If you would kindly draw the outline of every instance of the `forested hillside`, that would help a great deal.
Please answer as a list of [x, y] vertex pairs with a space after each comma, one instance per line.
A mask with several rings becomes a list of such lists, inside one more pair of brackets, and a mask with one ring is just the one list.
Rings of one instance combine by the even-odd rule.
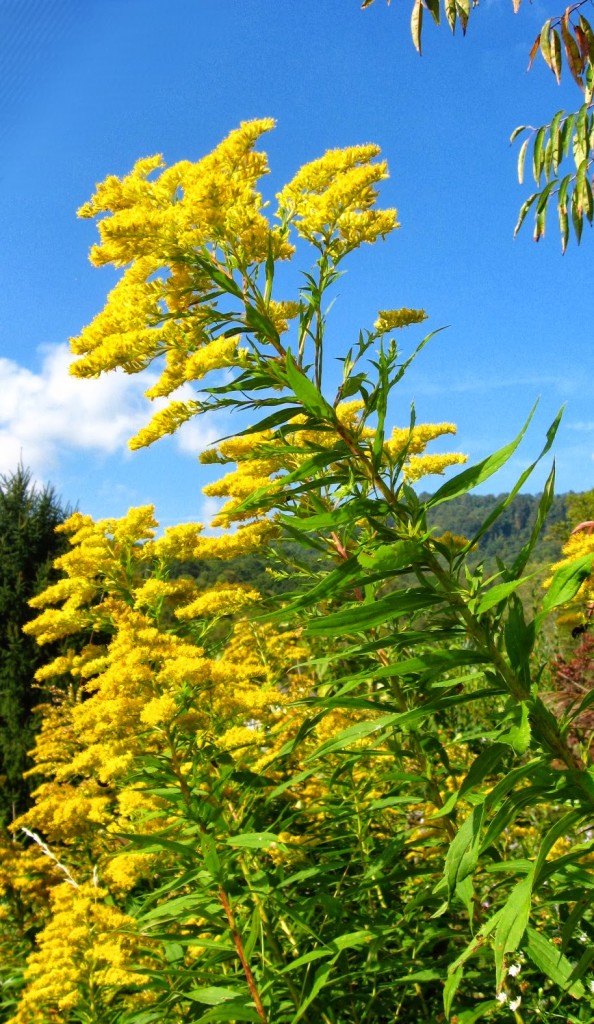
[[[536, 516], [541, 495], [518, 494], [508, 509], [502, 514], [480, 540], [474, 558], [476, 563], [483, 558], [488, 568], [494, 566], [497, 558], [507, 563], [515, 558], [529, 538]], [[465, 494], [455, 502], [447, 502], [431, 510], [430, 521], [437, 533], [449, 532], [471, 539], [489, 514], [504, 499], [505, 495], [481, 495]], [[532, 554], [532, 561], [536, 563], [550, 563], [560, 558], [564, 538], [561, 530], [551, 530], [557, 524], [563, 523], [567, 517], [569, 495], [560, 494], [554, 497], [545, 525]]]
[[[290, 559], [292, 555], [301, 562], [310, 558], [312, 565], [319, 562], [320, 553], [289, 545], [284, 545], [283, 574], [276, 574], [271, 568], [270, 561], [264, 553], [259, 552], [233, 559], [223, 564], [214, 559], [208, 560], [202, 559], [176, 564], [175, 574], [192, 576], [201, 587], [208, 587], [217, 582], [251, 583], [263, 594], [281, 594], [292, 590], [293, 582], [290, 573]], [[470, 560], [473, 565], [484, 559], [487, 572], [495, 571], [497, 557], [506, 563], [512, 562], [529, 538], [537, 512], [540, 495], [520, 494], [480, 540]], [[505, 495], [479, 495], [465, 494], [454, 503], [446, 503], [430, 510], [429, 521], [436, 535], [447, 533], [472, 538], [486, 518], [500, 502], [504, 501]], [[565, 533], [560, 527], [567, 517], [569, 495], [556, 495], [546, 520], [545, 527], [537, 542], [531, 559], [532, 563], [549, 565], [560, 558]], [[422, 493], [421, 500], [427, 500], [430, 495]]]

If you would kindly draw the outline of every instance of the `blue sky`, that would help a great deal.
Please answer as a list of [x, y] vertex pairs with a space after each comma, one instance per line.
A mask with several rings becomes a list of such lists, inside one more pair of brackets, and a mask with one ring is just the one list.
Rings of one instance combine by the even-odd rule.
[[[523, 6], [515, 18], [508, 0], [489, 0], [473, 12], [466, 39], [427, 23], [422, 59], [414, 52], [408, 32], [409, 3], [401, 0], [390, 7], [380, 0], [363, 13], [355, 0], [41, 0], [0, 0], [0, 206], [3, 306], [0, 321], [0, 471], [11, 471], [21, 455], [40, 481], [51, 480], [65, 499], [96, 516], [121, 515], [129, 506], [153, 502], [163, 524], [205, 517], [200, 488], [213, 474], [197, 465], [196, 450], [228, 429], [208, 422], [141, 452], [127, 453], [125, 440], [148, 418], [141, 377], [108, 376], [95, 383], [68, 378], [66, 341], [98, 312], [115, 275], [91, 268], [86, 255], [96, 235], [92, 222], [76, 220], [75, 212], [107, 173], [125, 174], [138, 157], [161, 151], [168, 162], [201, 157], [242, 120], [272, 115], [279, 126], [266, 140], [272, 173], [265, 187], [271, 197], [305, 162], [334, 147], [372, 141], [380, 144], [391, 170], [380, 205], [397, 207], [402, 227], [385, 243], [357, 252], [337, 290], [332, 336], [337, 356], [374, 320], [379, 308], [422, 307], [430, 314], [429, 328], [448, 327], [427, 347], [402, 387], [394, 409], [395, 420], [407, 424], [412, 399], [420, 421], [454, 420], [459, 426], [455, 446], [477, 460], [515, 435], [536, 397], [541, 401], [528, 440], [511, 470], [498, 475], [489, 489], [504, 490], [541, 446], [545, 430], [564, 401], [568, 407], [556, 447], [559, 491], [594, 487], [594, 440], [591, 251], [590, 231], [562, 257], [553, 210], [546, 239], [535, 246], [528, 230], [512, 240], [517, 210], [530, 185], [519, 187], [515, 173], [517, 150], [507, 142], [515, 125], [544, 123], [558, 108], [577, 109], [581, 95], [569, 80], [559, 88], [544, 65], [526, 74], [528, 49], [549, 10], [540, 0]], [[542, 486], [540, 473], [529, 489]]]

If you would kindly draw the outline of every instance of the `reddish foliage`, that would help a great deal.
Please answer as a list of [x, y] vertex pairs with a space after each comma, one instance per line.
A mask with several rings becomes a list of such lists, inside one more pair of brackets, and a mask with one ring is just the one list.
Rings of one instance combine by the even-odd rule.
[[[551, 704], [559, 717], [575, 709], [594, 688], [594, 636], [584, 632], [582, 641], [571, 658], [567, 659], [560, 655], [552, 662], [553, 690]], [[582, 747], [582, 752], [587, 750], [594, 737], [594, 703], [587, 707], [573, 720], [568, 734], [568, 738], [574, 750], [578, 745]]]

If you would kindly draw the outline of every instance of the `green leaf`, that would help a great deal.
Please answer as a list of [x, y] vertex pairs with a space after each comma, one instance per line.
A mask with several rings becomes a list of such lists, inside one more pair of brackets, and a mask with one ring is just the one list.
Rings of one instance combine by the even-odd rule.
[[527, 130], [527, 125], [522, 125], [515, 128], [511, 134], [510, 139], [510, 144], [512, 144], [521, 133]]
[[389, 574], [395, 572], [421, 564], [426, 558], [424, 544], [411, 540], [402, 540], [389, 544], [381, 545], [370, 552], [362, 551], [357, 555], [359, 563], [365, 568], [376, 572]]
[[187, 997], [195, 1001], [210, 1005], [217, 1005], [223, 1002], [236, 999], [243, 996], [244, 993], [235, 989], [231, 989], [215, 986], [193, 989], [186, 993]]
[[550, 37], [551, 25], [552, 19], [548, 19], [543, 25], [541, 30], [539, 42], [542, 55], [548, 66], [553, 70], [551, 55]]
[[394, 724], [400, 716], [394, 713], [370, 721], [360, 722], [343, 730], [336, 736], [322, 744], [307, 760], [311, 760], [343, 749], [378, 731]]
[[514, 237], [516, 237], [528, 213], [532, 206], [539, 197], [539, 193], [535, 192], [523, 203], [520, 209], [517, 222], [514, 229]]
[[189, 860], [193, 862], [195, 859], [195, 850], [193, 844], [185, 845], [181, 843], [167, 839], [159, 834], [151, 835], [146, 835], [135, 833], [130, 834], [126, 833], [117, 833], [117, 838], [124, 839], [130, 841], [133, 847], [140, 847], [150, 852], [155, 852], [162, 848], [174, 854], [182, 860]]
[[457, 1024], [476, 1024], [477, 1021], [488, 1021], [493, 1013], [501, 1009], [501, 1004], [495, 1000], [480, 1001], [477, 1007], [459, 1012], [457, 1016]]
[[253, 833], [246, 833], [230, 837], [225, 840], [226, 844], [233, 847], [255, 849], [268, 849], [277, 847], [285, 849], [284, 845], [278, 838], [276, 834], [268, 832], [257, 832]]
[[[459, 799], [476, 788], [484, 778], [491, 774], [499, 764], [507, 752], [507, 748], [505, 744], [497, 742], [490, 746], [479, 755], [472, 764], [457, 793], [453, 794], [455, 799], [449, 806], [448, 813], [450, 813]], [[443, 816], [443, 809], [432, 816], [432, 819]]]
[[559, 34], [554, 28], [550, 34], [550, 66], [554, 73], [559, 85], [561, 80], [562, 58], [562, 54], [561, 39]]
[[506, 649], [512, 667], [521, 677], [527, 687], [530, 682], [530, 658], [534, 645], [536, 634], [534, 621], [526, 623], [523, 605], [519, 598], [514, 597], [510, 603], [504, 629], [504, 637]]
[[444, 0], [444, 3], [446, 18], [453, 33], [454, 32], [456, 23], [457, 13], [457, 6], [455, 0]]
[[307, 626], [306, 633], [311, 636], [338, 635], [345, 632], [360, 632], [407, 614], [422, 610], [428, 610], [433, 606], [443, 603], [443, 595], [439, 595], [429, 589], [415, 588], [393, 593], [377, 601], [366, 604], [361, 603], [337, 613], [314, 620]]
[[580, 980], [570, 984], [570, 980], [574, 967], [561, 951], [540, 933], [529, 926], [528, 931], [528, 940], [524, 948], [527, 955], [537, 967], [541, 971], [552, 981], [568, 992], [569, 995], [575, 998], [583, 998], [586, 990]]
[[559, 838], [572, 831], [579, 821], [584, 817], [584, 813], [575, 810], [571, 810], [564, 815], [549, 830], [544, 837], [541, 844], [534, 867], [534, 888], [539, 884], [540, 875], [550, 851]]
[[574, 189], [571, 202], [571, 215], [574, 232], [579, 246], [583, 230], [583, 223], [582, 214], [578, 202], [578, 194], [576, 189]]
[[515, 578], [522, 571], [534, 549], [542, 532], [548, 513], [552, 505], [554, 497], [555, 473], [555, 465], [554, 461], [551, 470], [547, 479], [540, 499], [534, 524], [529, 538], [515, 559], [511, 571]]
[[214, 1007], [203, 1014], [197, 1019], [196, 1024], [211, 1024], [211, 1022], [229, 1022], [229, 1024], [235, 1024], [235, 1022], [252, 1021], [261, 1022], [262, 1018], [255, 1008], [242, 1002], [236, 1002], [229, 1000]]
[[476, 465], [465, 470], [446, 482], [427, 502], [427, 507], [434, 507], [442, 502], [450, 500], [468, 492], [491, 476], [507, 463], [516, 450], [524, 436], [533, 417], [536, 407], [535, 403], [524, 425], [514, 441], [500, 449], [492, 455]]
[[554, 116], [550, 128], [550, 134], [552, 158], [552, 165], [554, 173], [557, 174], [562, 152], [562, 140], [560, 126], [564, 111], [560, 110]]
[[536, 571], [528, 576], [497, 585], [491, 588], [483, 594], [475, 610], [475, 615], [480, 616], [503, 601], [513, 593], [521, 586], [538, 574]]
[[[466, 550], [472, 549], [503, 513], [512, 503], [515, 497], [529, 478], [533, 471], [550, 449], [555, 439], [561, 420], [564, 406], [562, 407], [547, 431], [545, 443], [537, 458], [523, 471], [511, 490], [495, 507], [484, 520], [468, 544]], [[515, 578], [523, 567], [518, 558], [514, 564], [512, 574]]]
[[464, 973], [462, 965], [454, 971], [449, 972], [444, 988], [443, 996], [444, 1010], [446, 1018], [449, 1021], [453, 1000], [458, 989]]
[[230, 274], [227, 274], [218, 267], [206, 249], [201, 253], [194, 252], [192, 256], [192, 262], [196, 263], [219, 288], [224, 292], [232, 294], [238, 298], [243, 299], [243, 293], [240, 287]]
[[245, 310], [245, 321], [248, 328], [258, 335], [263, 335], [265, 339], [271, 339], [278, 342], [279, 336], [277, 331], [271, 319], [244, 300]]
[[261, 617], [263, 621], [273, 621], [286, 618], [296, 611], [315, 605], [329, 597], [335, 597], [348, 586], [353, 586], [362, 573], [356, 557], [354, 556], [342, 562], [336, 569], [328, 573], [306, 593], [302, 595], [288, 605], [275, 612], [267, 614]]
[[425, 0], [425, 5], [430, 12], [435, 24], [439, 25], [441, 12], [440, 0]]
[[497, 991], [501, 989], [505, 966], [504, 962], [506, 954], [515, 952], [521, 941], [527, 926], [530, 911], [532, 887], [532, 877], [529, 875], [516, 884], [509, 896], [498, 920], [494, 941]]
[[536, 134], [533, 150], [533, 176], [537, 184], [540, 185], [540, 180], [542, 173], [543, 162], [542, 157], [543, 145], [546, 131], [546, 127], [544, 126], [539, 128]]
[[448, 967], [448, 972], [452, 972], [456, 971], [463, 965], [478, 951], [483, 947], [484, 941], [494, 930], [498, 923], [503, 912], [502, 907], [483, 923], [481, 927], [464, 951], [460, 955], [455, 962]]
[[218, 879], [220, 875], [221, 867], [216, 848], [216, 844], [213, 838], [207, 834], [202, 834], [200, 840], [205, 864], [207, 869], [214, 879]]
[[456, 834], [449, 847], [444, 868], [444, 875], [447, 885], [450, 898], [451, 898], [459, 884], [472, 874], [477, 864], [480, 845], [480, 833], [484, 812], [484, 804], [480, 803], [466, 819]]
[[411, 973], [390, 979], [390, 985], [407, 985], [411, 983], [432, 981], [439, 980], [443, 980], [443, 971], [436, 969], [426, 969], [412, 972]]
[[[251, 426], [242, 430], [242, 436], [249, 435], [253, 433], [260, 433], [264, 432], [289, 421], [302, 412], [302, 407], [297, 405], [290, 405], [278, 410]], [[233, 434], [229, 437], [234, 437], [237, 435]], [[223, 438], [218, 440], [225, 440]]]
[[575, 597], [586, 579], [591, 575], [594, 553], [590, 553], [575, 560], [557, 570], [553, 577], [542, 604], [542, 611], [539, 619], [553, 609], [570, 601]]
[[321, 965], [316, 972], [311, 990], [305, 999], [301, 1004], [297, 1012], [291, 1021], [291, 1024], [296, 1024], [305, 1013], [309, 1006], [314, 1000], [327, 983], [329, 979], [329, 975], [333, 968], [331, 963]]
[[521, 701], [514, 709], [514, 715], [515, 721], [513, 725], [506, 734], [501, 735], [500, 741], [510, 745], [516, 754], [520, 755], [524, 754], [530, 745], [531, 737], [531, 731], [529, 717], [529, 710], [527, 702]]
[[322, 420], [328, 420], [333, 423], [335, 419], [334, 410], [325, 400], [315, 385], [296, 365], [289, 349], [286, 354], [286, 366], [287, 380], [295, 395], [307, 411]]

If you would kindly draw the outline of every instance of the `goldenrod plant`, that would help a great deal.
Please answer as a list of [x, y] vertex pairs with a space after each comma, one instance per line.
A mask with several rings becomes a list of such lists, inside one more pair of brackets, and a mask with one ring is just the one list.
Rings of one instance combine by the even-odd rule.
[[[379, 310], [374, 325], [353, 333], [335, 380], [328, 346], [329, 299], [348, 253], [397, 229], [396, 211], [377, 209], [378, 188], [388, 171], [375, 145], [333, 151], [307, 165], [279, 192], [272, 220], [257, 187], [268, 163], [256, 145], [272, 120], [245, 122], [203, 160], [165, 168], [160, 157], [140, 161], [128, 176], [104, 181], [81, 215], [99, 217], [100, 241], [92, 261], [124, 269], [104, 309], [73, 343], [75, 375], [160, 370], [147, 394], [160, 408], [131, 444], [148, 445], [192, 417], [218, 411], [237, 430], [202, 454], [202, 462], [228, 467], [206, 493], [224, 500], [212, 536], [191, 522], [159, 533], [151, 507], [98, 523], [77, 512], [62, 527], [71, 549], [57, 561], [64, 577], [34, 601], [40, 616], [26, 629], [42, 643], [72, 637], [72, 648], [40, 671], [44, 686], [55, 688], [34, 753], [40, 785], [34, 806], [17, 821], [2, 899], [4, 919], [18, 932], [19, 899], [36, 919], [34, 950], [5, 984], [4, 1020], [13, 1024], [148, 1024], [152, 1022], [260, 1021], [269, 1024], [380, 1024], [387, 1022], [591, 1021], [592, 769], [587, 749], [580, 755], [543, 696], [537, 638], [547, 617], [574, 598], [591, 569], [592, 555], [559, 567], [535, 617], [521, 603], [529, 559], [552, 499], [554, 471], [548, 476], [531, 537], [514, 562], [489, 577], [466, 560], [486, 530], [506, 510], [534, 467], [529, 467], [472, 538], [432, 535], [427, 512], [484, 482], [513, 456], [525, 432], [474, 467], [444, 445], [453, 424], [390, 423], [397, 386], [426, 337], [404, 356], [405, 341], [427, 319], [424, 311], [405, 308]], [[219, 583], [205, 591], [171, 568], [196, 556], [225, 560], [253, 550], [266, 551], [272, 571], [292, 579], [293, 593], [269, 602], [248, 584]], [[296, 294], [279, 293], [279, 264], [306, 255], [308, 245], [316, 256]], [[44, 883], [16, 898], [16, 876], [32, 863]], [[449, 469], [450, 475], [430, 497], [421, 500], [413, 484]], [[547, 434], [541, 458], [553, 444], [558, 418]]]

